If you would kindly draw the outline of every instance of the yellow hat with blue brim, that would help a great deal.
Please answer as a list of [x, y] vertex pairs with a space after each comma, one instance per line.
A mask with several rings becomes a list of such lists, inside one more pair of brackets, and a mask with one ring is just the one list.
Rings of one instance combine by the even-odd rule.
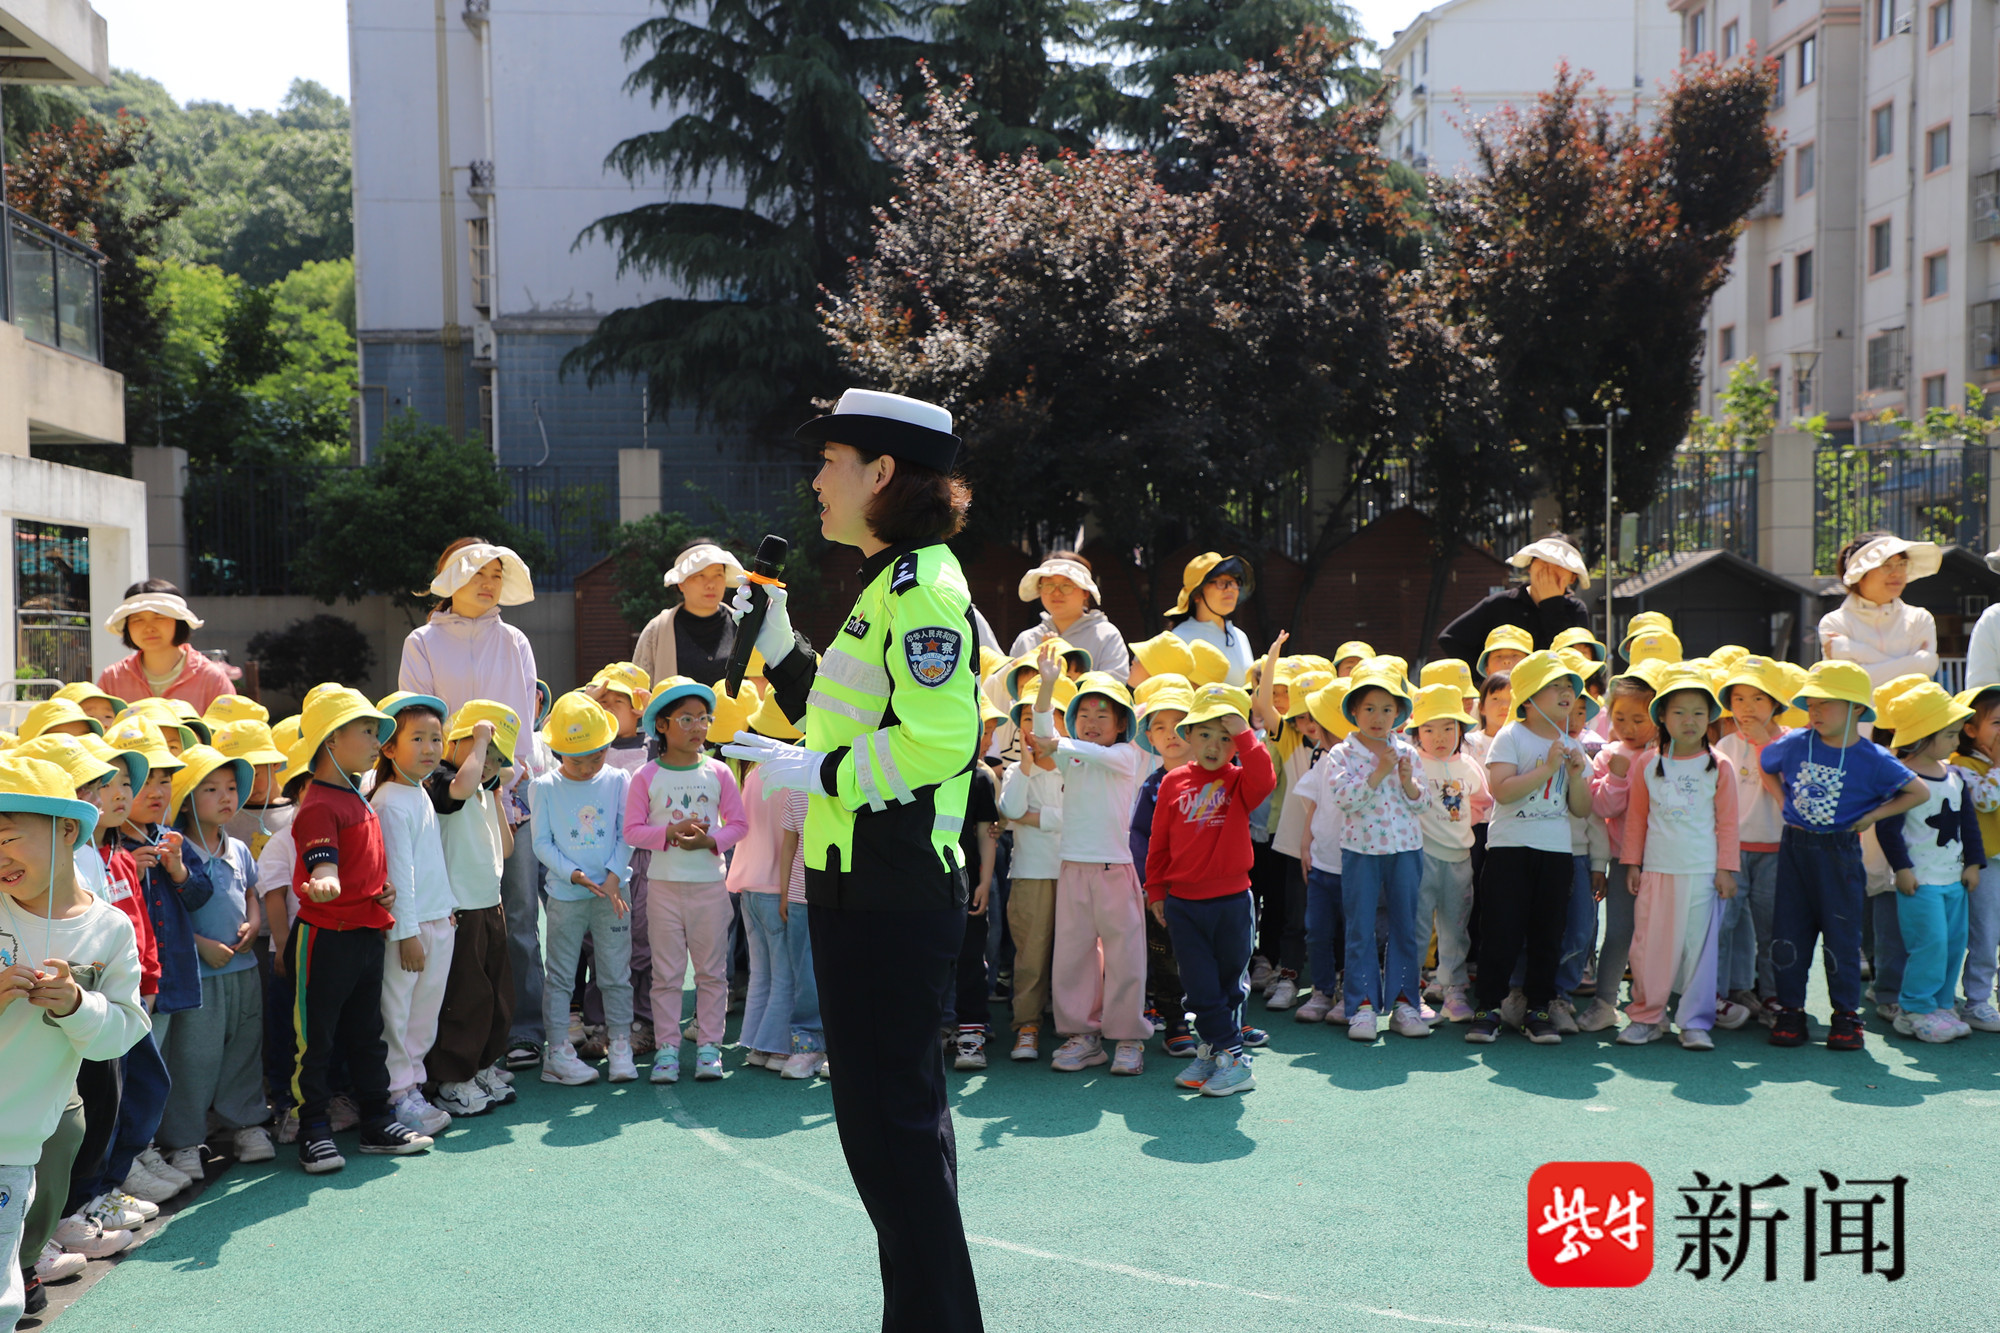
[[1980, 700], [1990, 695], [2000, 695], [2000, 682], [1966, 688], [1953, 696], [1956, 701], [1966, 707], [1977, 711]]
[[1149, 675], [1178, 675], [1191, 678], [1195, 665], [1188, 643], [1170, 631], [1165, 631], [1153, 637], [1130, 645], [1131, 656], [1145, 668]]
[[[38, 759], [55, 765], [65, 771], [74, 789], [80, 792], [87, 786], [122, 770], [124, 766], [115, 760], [98, 756], [84, 742], [86, 738], [62, 734], [46, 734], [18, 744], [10, 753], [17, 757]], [[95, 736], [87, 737], [101, 746], [103, 742]]]
[[[1541, 650], [1530, 654], [1514, 666], [1510, 674], [1510, 683], [1514, 706], [1513, 711], [1515, 719], [1525, 719], [1534, 695], [1553, 684], [1566, 679], [1575, 693], [1583, 693], [1583, 679], [1566, 660], [1547, 650]], [[1568, 719], [1544, 718], [1557, 727], [1565, 727]]]
[[234, 773], [238, 786], [239, 803], [249, 795], [254, 779], [252, 767], [246, 760], [231, 758], [210, 746], [195, 746], [183, 755], [184, 767], [174, 774], [167, 816], [168, 824], [176, 823], [187, 799], [209, 776], [227, 767]]
[[392, 718], [396, 718], [404, 710], [413, 707], [425, 707], [437, 714], [441, 725], [450, 717], [450, 710], [441, 698], [431, 695], [407, 691], [395, 691], [376, 703], [377, 710]]
[[83, 712], [79, 705], [69, 700], [52, 698], [37, 703], [31, 707], [23, 720], [18, 732], [20, 740], [33, 740], [48, 732], [51, 728], [64, 725], [83, 724], [93, 733], [101, 736], [105, 730], [103, 724]]
[[213, 729], [235, 722], [247, 720], [268, 724], [270, 720], [269, 710], [260, 703], [246, 696], [231, 693], [217, 696], [203, 712], [202, 718]]
[[68, 700], [79, 705], [90, 699], [101, 699], [113, 706], [115, 713], [122, 713], [129, 705], [127, 700], [109, 694], [90, 681], [79, 681], [64, 686], [53, 693], [52, 698]]
[[394, 734], [396, 724], [393, 718], [374, 706], [359, 691], [349, 687], [348, 686], [317, 687], [320, 692], [307, 703], [302, 714], [302, 740], [305, 768], [312, 768], [322, 747], [334, 732], [357, 721], [368, 720], [374, 722], [378, 744], [386, 743]]
[[150, 772], [150, 766], [145, 756], [137, 751], [116, 749], [99, 736], [88, 735], [75, 738], [85, 751], [97, 759], [106, 763], [119, 765], [127, 775], [134, 792], [143, 786]]
[[1629, 664], [1634, 666], [1647, 661], [1660, 661], [1671, 665], [1683, 661], [1683, 646], [1677, 635], [1668, 630], [1653, 630], [1635, 636], [1627, 640], [1624, 646], [1624, 652]]
[[[173, 754], [166, 743], [164, 734], [157, 724], [143, 715], [135, 715], [115, 722], [105, 733], [104, 741], [117, 750], [138, 753], [147, 765], [146, 776], [154, 772], [179, 770], [183, 762]], [[145, 777], [135, 777], [135, 787], [144, 785]]]
[[1657, 691], [1659, 679], [1674, 664], [1659, 658], [1650, 658], [1639, 662], [1630, 664], [1625, 671], [1612, 678], [1613, 683], [1623, 680], [1636, 680], [1650, 690]]
[[1194, 689], [1183, 678], [1168, 677], [1169, 684], [1150, 693], [1139, 705], [1138, 718], [1139, 724], [1137, 741], [1147, 753], [1157, 755], [1159, 751], [1150, 740], [1148, 723], [1153, 714], [1165, 712], [1179, 712], [1185, 716], [1193, 711], [1196, 702]]
[[1429, 721], [1453, 721], [1461, 724], [1462, 731], [1480, 725], [1464, 706], [1464, 697], [1453, 682], [1440, 682], [1420, 687], [1416, 693], [1405, 729], [1413, 732]]
[[[644, 705], [640, 721], [640, 732], [646, 735], [655, 734], [661, 714], [689, 698], [701, 700], [708, 709], [712, 719], [719, 713], [718, 690], [686, 676], [673, 675], [660, 678], [652, 692], [649, 702]], [[739, 723], [748, 714], [739, 709]], [[731, 729], [726, 735], [733, 736], [740, 727]]]
[[77, 835], [71, 842], [72, 847], [84, 844], [95, 830], [99, 813], [95, 805], [76, 796], [74, 785], [62, 767], [42, 759], [19, 756], [12, 751], [0, 756], [0, 811], [32, 813], [76, 821], [79, 826]]
[[519, 715], [505, 704], [490, 700], [470, 700], [449, 718], [445, 738], [448, 743], [470, 738], [479, 723], [486, 722], [493, 728], [490, 743], [499, 750], [504, 765], [511, 766], [518, 743], [521, 725]]
[[164, 734], [170, 727], [178, 732], [183, 748], [205, 743], [205, 737], [181, 717], [168, 701], [155, 696], [135, 701], [115, 718], [113, 725], [130, 718], [142, 718], [152, 721]]
[[1131, 687], [1131, 693], [1136, 707], [1142, 709], [1151, 696], [1161, 690], [1177, 688], [1191, 692], [1194, 687], [1191, 681], [1183, 675], [1176, 673], [1168, 673], [1150, 676], [1136, 686]]
[[1298, 672], [1287, 684], [1288, 694], [1284, 717], [1288, 720], [1309, 714], [1309, 696], [1339, 677], [1330, 670], [1311, 669]]
[[[1052, 709], [1064, 711], [1066, 724], [1068, 706], [1074, 699], [1077, 692], [1077, 682], [1064, 677], [1059, 677], [1052, 682], [1051, 701]], [[1018, 727], [1022, 725], [1022, 713], [1032, 709], [1038, 694], [1024, 695], [1011, 704], [1005, 717]], [[1150, 685], [1153, 680], [1170, 678], [1154, 677], [1144, 683]]]
[[219, 725], [215, 730], [212, 747], [231, 759], [239, 759], [255, 767], [277, 764], [281, 766], [287, 762], [287, 755], [275, 745], [270, 728], [260, 721], [246, 718]]
[[184, 727], [191, 729], [196, 733], [198, 744], [209, 745], [212, 735], [212, 728], [199, 711], [190, 701], [176, 697], [168, 697], [165, 702]]
[[1885, 723], [1895, 732], [1895, 742], [1899, 747], [1917, 743], [1973, 716], [1974, 709], [1959, 702], [1939, 685], [1928, 680], [1893, 697], [1884, 716]]
[[1572, 646], [1550, 650], [1570, 667], [1573, 672], [1586, 682], [1604, 668], [1605, 662], [1584, 656]]
[[1810, 669], [1805, 680], [1794, 693], [1791, 702], [1801, 709], [1807, 708], [1811, 700], [1826, 700], [1851, 704], [1861, 711], [1854, 721], [1865, 724], [1875, 721], [1877, 714], [1872, 683], [1866, 670], [1856, 663], [1825, 658]]
[[1186, 737], [1195, 726], [1233, 715], [1249, 723], [1251, 701], [1249, 693], [1239, 687], [1216, 683], [1203, 686], [1192, 694], [1192, 706], [1176, 728], [1181, 736]]
[[1733, 716], [1729, 706], [1729, 696], [1736, 687], [1741, 686], [1761, 691], [1773, 701], [1773, 720], [1786, 709], [1791, 693], [1791, 682], [1778, 673], [1778, 665], [1772, 658], [1755, 654], [1747, 654], [1731, 664], [1718, 689], [1725, 716]]
[[1342, 714], [1350, 724], [1355, 722], [1353, 711], [1361, 693], [1370, 688], [1382, 689], [1396, 701], [1398, 711], [1391, 728], [1401, 728], [1411, 715], [1413, 706], [1404, 672], [1396, 666], [1402, 659], [1385, 657], [1365, 659], [1347, 680], [1345, 693], [1340, 704]]
[[1496, 627], [1488, 634], [1475, 665], [1475, 670], [1482, 677], [1488, 674], [1487, 665], [1491, 654], [1496, 651], [1518, 651], [1525, 655], [1534, 652], [1533, 639], [1526, 629], [1516, 625], [1505, 624]]
[[603, 707], [580, 691], [573, 690], [557, 698], [550, 711], [543, 735], [551, 750], [558, 755], [575, 757], [588, 756], [608, 747], [617, 736], [617, 724]]
[[1722, 705], [1708, 673], [1692, 664], [1683, 663], [1669, 668], [1661, 674], [1655, 697], [1650, 703], [1649, 712], [1656, 725], [1660, 724], [1662, 711], [1668, 698], [1674, 693], [1698, 692], [1707, 702], [1709, 709], [1709, 719], [1712, 723], [1721, 715]]
[[1587, 627], [1578, 626], [1564, 630], [1557, 634], [1551, 644], [1551, 651], [1573, 650], [1588, 647], [1592, 654], [1585, 660], [1592, 660], [1601, 664], [1609, 659], [1609, 648], [1595, 637]]
[[636, 664], [627, 660], [608, 664], [599, 669], [589, 683], [602, 689], [623, 694], [635, 709], [644, 710], [656, 691], [650, 676]]
[[982, 728], [989, 723], [999, 723], [1007, 720], [1007, 715], [1001, 712], [998, 708], [983, 691], [974, 691], [977, 697]]
[[1120, 718], [1120, 740], [1131, 740], [1136, 729], [1136, 715], [1131, 695], [1125, 684], [1106, 672], [1087, 672], [1074, 681], [1075, 693], [1064, 707], [1065, 723], [1070, 735], [1075, 736], [1076, 711], [1085, 699], [1093, 697], [1101, 698], [1111, 704]]

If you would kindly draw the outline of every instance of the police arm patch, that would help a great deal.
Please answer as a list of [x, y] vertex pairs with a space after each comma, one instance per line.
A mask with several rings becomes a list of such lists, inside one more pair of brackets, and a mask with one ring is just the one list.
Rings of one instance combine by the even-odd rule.
[[911, 629], [902, 635], [902, 647], [906, 663], [913, 679], [919, 684], [929, 688], [940, 687], [953, 676], [961, 659], [965, 636], [963, 631], [944, 627], [930, 626]]

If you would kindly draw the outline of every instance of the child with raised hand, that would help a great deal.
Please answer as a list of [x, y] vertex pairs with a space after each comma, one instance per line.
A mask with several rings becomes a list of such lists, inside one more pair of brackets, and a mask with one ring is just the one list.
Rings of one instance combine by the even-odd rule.
[[1944, 762], [1958, 747], [1963, 724], [1974, 712], [1927, 681], [1891, 699], [1886, 723], [1894, 732], [1898, 756], [1925, 786], [1926, 799], [1896, 819], [1885, 819], [1878, 824], [1881, 846], [1894, 872], [1898, 924], [1907, 954], [1894, 1026], [1897, 1032], [1931, 1043], [1944, 1043], [1973, 1031], [1956, 1013], [1953, 994], [1966, 957], [1968, 894], [1976, 889], [1987, 860], [1977, 814], [1967, 789], [1964, 769]]
[[[1345, 1023], [1346, 1007], [1341, 984], [1344, 953], [1344, 918], [1341, 873], [1345, 815], [1328, 785], [1333, 771], [1324, 752], [1301, 779], [1297, 791], [1302, 827], [1299, 854], [1306, 871], [1306, 941], [1313, 990], [1294, 1012], [1295, 1022]], [[1340, 708], [1349, 686], [1348, 679], [1337, 677], [1306, 697], [1309, 711], [1328, 748], [1345, 740], [1355, 730]]]
[[1642, 1045], [1669, 1034], [1665, 1011], [1674, 992], [1682, 996], [1675, 1016], [1683, 1049], [1711, 1051], [1716, 1020], [1716, 958], [1722, 903], [1735, 895], [1738, 864], [1737, 792], [1733, 763], [1710, 748], [1707, 729], [1722, 710], [1705, 674], [1692, 664], [1664, 671], [1650, 709], [1660, 736], [1657, 749], [1642, 756], [1630, 783], [1621, 854], [1629, 874], [1638, 871], [1631, 962], [1634, 998], [1619, 1045]]
[[1824, 660], [1815, 665], [1791, 703], [1807, 708], [1808, 724], [1765, 746], [1759, 762], [1768, 782], [1781, 794], [1783, 819], [1773, 920], [1772, 954], [1777, 983], [1770, 1043], [1795, 1048], [1809, 1040], [1805, 1004], [1809, 970], [1816, 945], [1823, 943], [1830, 960], [1827, 984], [1834, 1011], [1826, 1046], [1833, 1050], [1861, 1050], [1864, 1030], [1860, 1016], [1861, 921], [1866, 885], [1859, 834], [1927, 800], [1927, 785], [1886, 750], [1861, 736], [1859, 727], [1876, 719], [1868, 672], [1852, 662]]
[[[1341, 702], [1342, 714], [1356, 730], [1322, 759], [1333, 799], [1344, 815], [1341, 880], [1344, 918], [1355, 927], [1347, 932], [1344, 989], [1349, 1039], [1371, 1042], [1378, 1036], [1378, 1016], [1388, 1010], [1391, 1030], [1404, 1037], [1428, 1037], [1430, 1029], [1421, 1012], [1420, 970], [1427, 940], [1418, 940], [1418, 903], [1422, 872], [1420, 814], [1427, 795], [1416, 775], [1418, 753], [1397, 734], [1412, 712], [1401, 673], [1380, 657], [1357, 666]], [[1388, 916], [1388, 967], [1385, 975], [1371, 929], [1383, 902]]]
[[[1142, 783], [1127, 832], [1134, 863], [1145, 874], [1159, 789], [1167, 774], [1188, 761], [1189, 745], [1177, 728], [1193, 706], [1194, 692], [1184, 676], [1154, 674], [1135, 691], [1139, 745], [1158, 761]], [[1146, 917], [1147, 970], [1146, 995], [1148, 1017], [1163, 1033], [1163, 1048], [1169, 1056], [1183, 1058], [1195, 1054], [1198, 1044], [1187, 1019], [1184, 993], [1173, 951], [1171, 934], [1163, 921], [1149, 912]], [[1016, 832], [1017, 861], [1021, 834]]]
[[1577, 1019], [1580, 1032], [1596, 1032], [1616, 1027], [1619, 1015], [1618, 1000], [1630, 956], [1637, 884], [1623, 862], [1624, 832], [1631, 785], [1637, 775], [1635, 765], [1656, 745], [1657, 731], [1651, 713], [1656, 681], [1666, 664], [1652, 660], [1613, 678], [1606, 693], [1610, 740], [1593, 756], [1590, 780], [1592, 815], [1606, 831], [1610, 857], [1604, 896], [1604, 931], [1596, 968], [1596, 995]]
[[1592, 806], [1585, 749], [1566, 729], [1582, 681], [1562, 659], [1547, 651], [1525, 657], [1510, 673], [1514, 718], [1495, 738], [1487, 754], [1487, 776], [1494, 803], [1483, 873], [1476, 1009], [1465, 1036], [1468, 1042], [1489, 1043], [1497, 1039], [1513, 966], [1526, 950], [1524, 1032], [1536, 1044], [1559, 1044], [1562, 1038], [1550, 1014], [1574, 874], [1570, 816], [1586, 814]]
[[387, 933], [380, 999], [391, 1099], [398, 1120], [423, 1134], [437, 1135], [451, 1124], [451, 1114], [424, 1098], [425, 1062], [436, 1035], [456, 940], [455, 910], [436, 807], [426, 785], [443, 757], [446, 704], [435, 696], [398, 691], [380, 700], [377, 709], [394, 720], [394, 731], [380, 749], [371, 804], [380, 822], [389, 882], [399, 887]]
[[82, 1060], [115, 1060], [146, 1034], [149, 1025], [138, 995], [139, 965], [133, 932], [125, 916], [84, 889], [76, 875], [74, 848], [87, 842], [99, 812], [77, 797], [66, 773], [51, 763], [0, 756], [0, 864], [10, 873], [0, 874], [0, 1069], [0, 1209], [0, 1327], [11, 1328], [24, 1312], [20, 1243], [43, 1146], [64, 1116]]
[[1718, 994], [1768, 1023], [1762, 999], [1776, 992], [1770, 950], [1780, 836], [1783, 823], [1780, 799], [1764, 782], [1760, 759], [1764, 749], [1787, 732], [1777, 719], [1783, 713], [1789, 689], [1775, 662], [1761, 655], [1748, 655], [1737, 662], [1724, 682], [1720, 696], [1736, 727], [1716, 743], [1716, 750], [1730, 760], [1736, 772], [1741, 863], [1738, 894], [1726, 904], [1718, 948]]
[[336, 1050], [344, 1057], [361, 1124], [360, 1152], [403, 1156], [430, 1148], [433, 1139], [396, 1118], [391, 1105], [382, 1002], [386, 934], [396, 922], [391, 910], [400, 892], [414, 892], [390, 882], [381, 822], [359, 790], [359, 780], [375, 763], [396, 722], [351, 687], [321, 687], [303, 711], [301, 750], [312, 774], [292, 827], [296, 859], [290, 882], [301, 885], [297, 913], [286, 947], [288, 971], [295, 987], [296, 1054], [292, 1083], [300, 1124], [298, 1142], [301, 1165], [310, 1175], [339, 1170], [346, 1165], [332, 1138], [330, 1069]]
[[1468, 1022], [1474, 1014], [1467, 997], [1468, 932], [1472, 907], [1472, 851], [1475, 824], [1492, 810], [1483, 765], [1463, 754], [1463, 737], [1474, 724], [1456, 684], [1441, 683], [1420, 688], [1407, 727], [1416, 734], [1426, 799], [1419, 815], [1422, 839], [1417, 928], [1420, 936], [1435, 923], [1439, 982], [1443, 991], [1440, 1015], [1447, 1022]]
[[1170, 771], [1160, 784], [1148, 849], [1145, 891], [1151, 916], [1170, 930], [1184, 991], [1201, 1041], [1195, 1060], [1175, 1078], [1176, 1085], [1220, 1097], [1255, 1087], [1250, 1058], [1244, 1048], [1241, 1023], [1255, 920], [1249, 884], [1253, 853], [1248, 817], [1275, 787], [1275, 772], [1268, 753], [1248, 719], [1251, 699], [1242, 690], [1218, 684], [1202, 687], [1178, 729], [1189, 744], [1191, 761]]
[[173, 1082], [159, 1130], [160, 1146], [173, 1168], [199, 1180], [211, 1117], [234, 1136], [238, 1160], [265, 1161], [276, 1155], [263, 1124], [268, 1117], [262, 1071], [262, 986], [253, 952], [261, 916], [254, 860], [247, 846], [224, 830], [250, 780], [249, 766], [204, 745], [183, 752], [184, 767], [174, 774], [168, 817], [184, 830], [183, 857], [202, 865], [215, 892], [191, 915], [201, 970], [202, 1004], [172, 1023], [163, 1053]]
[[[1982, 847], [2000, 851], [2000, 775], [1995, 774], [1996, 760], [2000, 760], [2000, 684], [1971, 687], [1955, 697], [1958, 704], [1972, 711], [1962, 724], [1958, 749], [1949, 761], [1961, 769], [1971, 803], [1978, 816]], [[1991, 852], [1977, 886], [1968, 891], [1968, 951], [1963, 977], [1964, 999], [1958, 1010], [1960, 1019], [1977, 1031], [2000, 1032], [2000, 1010], [1994, 1003], [1996, 950], [2000, 950], [2000, 866]]]
[[[1029, 745], [1039, 757], [1054, 759], [1064, 779], [1064, 811], [1050, 976], [1056, 1025], [1065, 1039], [1051, 1063], [1058, 1072], [1073, 1072], [1112, 1060], [1111, 1073], [1132, 1076], [1143, 1072], [1143, 1043], [1152, 1030], [1144, 1015], [1146, 949], [1142, 892], [1124, 830], [1141, 780], [1144, 756], [1134, 740], [1135, 719], [1127, 687], [1113, 678], [1090, 673], [1080, 678], [1066, 711], [1067, 737], [1056, 737], [1053, 720], [1054, 686], [1062, 664], [1052, 640], [1037, 650], [1038, 688]], [[1115, 1058], [1106, 1055], [1101, 1045], [1106, 1037], [1117, 1043]]]
[[[652, 1000], [658, 1045], [651, 1073], [653, 1083], [674, 1083], [679, 1079], [683, 981], [692, 957], [696, 990], [696, 1079], [711, 1080], [725, 1077], [721, 1054], [728, 1005], [729, 929], [732, 914], [723, 854], [749, 831], [741, 791], [727, 764], [704, 755], [702, 746], [713, 720], [717, 697], [709, 687], [683, 677], [661, 680], [642, 718], [644, 731], [659, 738], [659, 757], [632, 778], [622, 804], [626, 841], [655, 853], [649, 865], [648, 907], [655, 960]], [[616, 1026], [606, 985], [607, 1017]], [[601, 933], [597, 957], [605, 958]]]
[[[1014, 1037], [1009, 1057], [1018, 1061], [1039, 1060], [1042, 1017], [1049, 1002], [1057, 885], [1061, 867], [1061, 834], [1063, 826], [1063, 776], [1055, 760], [1024, 746], [1019, 759], [1007, 766], [998, 799], [998, 813], [1014, 825], [1007, 918], [1015, 949], [1012, 998]], [[1051, 720], [1059, 737], [1063, 732], [1062, 711], [1075, 695], [1074, 683], [1060, 678], [1053, 682]], [[1024, 715], [1033, 707], [1033, 697], [1014, 702], [1011, 719], [1018, 735], [1026, 729]], [[1144, 786], [1137, 805], [1146, 806]]]

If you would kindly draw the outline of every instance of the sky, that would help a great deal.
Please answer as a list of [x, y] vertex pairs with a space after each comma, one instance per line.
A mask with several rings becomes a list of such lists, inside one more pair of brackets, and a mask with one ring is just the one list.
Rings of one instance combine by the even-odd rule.
[[[294, 77], [317, 80], [345, 99], [349, 90], [345, 0], [91, 0], [108, 25], [111, 63], [160, 81], [178, 101], [220, 101], [244, 110], [277, 108]], [[1385, 47], [1395, 31], [1438, 0], [1351, 0], [1370, 39]]]

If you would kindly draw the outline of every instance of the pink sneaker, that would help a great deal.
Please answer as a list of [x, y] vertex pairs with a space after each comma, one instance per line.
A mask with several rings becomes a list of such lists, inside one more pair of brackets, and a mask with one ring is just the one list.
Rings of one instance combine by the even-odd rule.
[[1462, 986], [1451, 986], [1444, 996], [1441, 1012], [1445, 1021], [1452, 1023], [1468, 1022], [1475, 1012], [1466, 998], [1466, 988]]

